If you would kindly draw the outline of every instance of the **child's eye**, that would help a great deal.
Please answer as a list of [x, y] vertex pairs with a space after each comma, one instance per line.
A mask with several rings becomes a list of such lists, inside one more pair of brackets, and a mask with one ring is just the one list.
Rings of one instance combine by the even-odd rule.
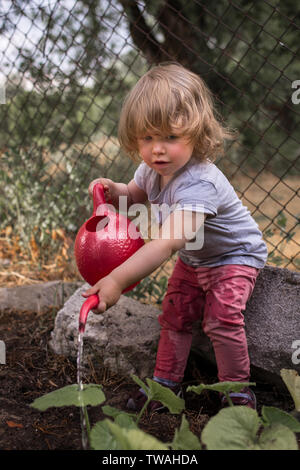
[[167, 138], [167, 140], [173, 140], [177, 139], [177, 136], [175, 135], [169, 135]]

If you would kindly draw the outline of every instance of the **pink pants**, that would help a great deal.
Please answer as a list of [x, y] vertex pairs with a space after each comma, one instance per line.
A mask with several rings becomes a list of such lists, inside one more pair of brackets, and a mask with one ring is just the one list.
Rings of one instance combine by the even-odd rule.
[[194, 322], [201, 319], [203, 331], [207, 334], [211, 341], [214, 349], [218, 370], [218, 381], [249, 381], [250, 373], [250, 363], [244, 325], [244, 317], [242, 313], [252, 293], [259, 270], [252, 267], [241, 265], [226, 265], [214, 267], [205, 267], [195, 268], [187, 265], [178, 259], [172, 275], [169, 280], [167, 293], [163, 301], [163, 313], [159, 317], [161, 332], [156, 361], [154, 376], [163, 378], [178, 382], [182, 381], [192, 342], [192, 330]]

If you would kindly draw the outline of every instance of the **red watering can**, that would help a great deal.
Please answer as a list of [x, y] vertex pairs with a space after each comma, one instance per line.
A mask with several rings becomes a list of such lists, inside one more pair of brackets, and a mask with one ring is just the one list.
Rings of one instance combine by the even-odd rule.
[[[125, 261], [139, 249], [144, 243], [140, 233], [136, 226], [126, 217], [116, 212], [113, 207], [106, 203], [102, 184], [96, 183], [93, 189], [93, 212], [92, 217], [85, 222], [79, 230], [76, 237], [74, 251], [78, 269], [83, 278], [92, 286]], [[84, 331], [89, 311], [97, 306], [99, 302], [99, 298], [96, 294], [90, 296], [84, 303], [81, 308], [79, 319], [79, 332]], [[126, 292], [132, 289], [137, 283], [122, 291]]]

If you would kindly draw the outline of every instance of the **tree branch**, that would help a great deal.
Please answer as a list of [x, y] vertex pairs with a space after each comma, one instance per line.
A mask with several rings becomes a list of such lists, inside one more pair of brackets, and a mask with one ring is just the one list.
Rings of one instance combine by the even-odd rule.
[[177, 0], [166, 0], [160, 10], [157, 16], [157, 19], [165, 37], [164, 46], [173, 60], [176, 60], [184, 65], [189, 66], [193, 61], [193, 55], [192, 51], [194, 46], [195, 38], [195, 33], [190, 23], [182, 11], [183, 7], [182, 2]]
[[[191, 22], [183, 11], [184, 3], [180, 0], [165, 0], [155, 15], [156, 22], [164, 36], [164, 42], [158, 42], [153, 33], [150, 26], [146, 22], [144, 13], [139, 7], [136, 1], [128, 0], [118, 0], [123, 8], [128, 24], [130, 33], [134, 43], [139, 50], [143, 53], [148, 63], [153, 64], [166, 61], [176, 61], [187, 67], [193, 69], [193, 65], [195, 61], [196, 55], [195, 55], [201, 41], [201, 36], [196, 34]], [[197, 59], [197, 65], [195, 71], [203, 73], [207, 73], [207, 66]], [[204, 20], [201, 14], [200, 19], [201, 25]]]
[[172, 59], [172, 58], [159, 42], [155, 38], [149, 27], [146, 22], [142, 12], [135, 1], [129, 0], [118, 0], [125, 12], [132, 39], [135, 44], [144, 54], [147, 60], [151, 64]]

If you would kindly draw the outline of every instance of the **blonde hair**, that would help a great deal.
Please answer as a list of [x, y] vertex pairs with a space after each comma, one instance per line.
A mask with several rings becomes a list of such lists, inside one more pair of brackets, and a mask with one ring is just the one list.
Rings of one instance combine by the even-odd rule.
[[236, 133], [224, 127], [217, 118], [212, 95], [205, 83], [199, 76], [177, 63], [166, 63], [155, 66], [142, 76], [126, 98], [122, 108], [119, 123], [118, 136], [121, 146], [134, 160], [138, 160], [138, 138], [149, 132], [154, 132], [163, 135], [175, 134], [187, 137], [194, 147], [193, 156], [201, 161], [208, 159], [214, 161], [218, 155], [223, 155], [225, 139], [233, 139]]

